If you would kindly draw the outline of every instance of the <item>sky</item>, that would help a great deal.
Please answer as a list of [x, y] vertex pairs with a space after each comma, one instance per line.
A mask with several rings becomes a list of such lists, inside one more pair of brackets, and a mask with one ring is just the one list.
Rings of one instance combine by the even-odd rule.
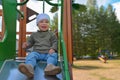
[[[106, 2], [109, 0], [97, 0], [98, 7], [99, 6], [106, 4]], [[86, 6], [87, 0], [75, 0], [76, 3], [85, 4]]]
[[[114, 7], [116, 15], [119, 21], [120, 21], [120, 0], [97, 0], [97, 5], [100, 6], [102, 5], [106, 7], [109, 3]], [[42, 10], [42, 2], [40, 1], [33, 0], [29, 0], [28, 4], [27, 2], [27, 7], [28, 7], [35, 11], [39, 13], [40, 13], [44, 12]], [[38, 29], [36, 25], [36, 21], [34, 19], [33, 21], [27, 24], [27, 30], [30, 31], [36, 31]], [[53, 19], [54, 14], [49, 12], [51, 7], [51, 6], [46, 3], [45, 4], [45, 13], [49, 14], [51, 19]], [[87, 0], [75, 0], [76, 3], [85, 4], [87, 3]], [[32, 18], [36, 17], [36, 15], [34, 15], [30, 18]], [[19, 31], [19, 29], [17, 26], [17, 31]], [[57, 0], [54, 0], [55, 3]], [[0, 7], [1, 9], [1, 5]]]
[[[43, 12], [43, 7], [42, 3], [44, 2], [32, 0], [27, 3], [27, 7], [28, 7], [33, 10], [40, 14], [41, 13]], [[38, 30], [38, 27], [36, 25], [36, 20], [33, 20], [33, 21], [27, 24], [27, 30], [30, 31], [36, 31], [37, 28]], [[52, 6], [51, 6], [46, 3], [45, 4], [45, 13], [49, 14], [50, 18], [53, 19], [54, 13], [49, 12]], [[35, 15], [33, 18], [36, 17]], [[56, 2], [56, 1], [55, 0], [55, 2]], [[31, 6], [32, 6], [32, 7], [31, 8]], [[33, 26], [35, 27], [32, 27]]]
[[[107, 4], [111, 4], [115, 10], [116, 15], [118, 20], [120, 21], [120, 0], [97, 0], [97, 5], [100, 7], [102, 4], [105, 8], [106, 7], [109, 5]], [[87, 0], [76, 0], [76, 3], [85, 4], [86, 6]]]
[[[100, 7], [102, 5], [106, 7], [109, 5], [107, 4], [111, 4], [115, 9], [115, 12], [118, 19], [120, 20], [120, 1], [118, 0], [97, 0], [97, 5]], [[33, 0], [32, 0], [28, 2], [27, 5], [28, 7], [39, 13], [42, 13], [42, 4], [41, 6], [42, 2], [38, 1], [40, 2]], [[34, 26], [36, 25], [35, 20], [34, 21], [27, 24], [27, 30], [29, 31], [33, 30], [31, 31], [36, 31], [37, 27], [38, 26]], [[45, 6], [45, 13], [49, 14], [51, 19], [53, 19], [54, 14], [49, 12], [51, 7], [51, 6], [46, 3]], [[88, 0], [75, 0], [75, 3], [78, 3], [86, 5], [87, 1]], [[58, 0], [53, 0], [56, 1]], [[33, 26], [35, 27], [30, 27]], [[35, 15], [34, 17], [36, 17]]]
[[115, 10], [115, 12], [120, 23], [120, 2], [117, 3], [113, 3], [112, 5], [114, 6]]
[[[102, 5], [106, 7], [109, 3], [112, 4], [114, 8], [117, 10], [115, 12], [116, 12], [117, 17], [120, 20], [120, 7], [119, 7], [120, 6], [120, 1], [119, 0], [97, 0], [97, 4], [100, 7]], [[37, 2], [35, 0], [32, 0], [27, 3], [27, 5], [30, 8], [36, 11], [36, 12], [38, 12], [38, 13], [42, 13], [42, 5], [39, 5], [42, 4], [42, 2], [39, 2], [37, 1]], [[45, 4], [45, 13], [49, 14], [51, 19], [53, 19], [53, 16], [55, 14], [51, 13], [49, 11], [51, 7], [51, 6], [49, 5], [47, 3]], [[27, 24], [28, 27], [27, 27], [28, 29], [27, 30], [32, 30], [32, 31], [36, 31], [37, 27], [35, 26], [36, 23], [35, 23], [35, 20], [33, 22]], [[83, 4], [86, 5], [87, 2], [87, 0], [75, 0], [75, 3], [80, 3], [80, 4]], [[34, 28], [30, 26], [35, 26]], [[57, 0], [54, 0], [54, 1], [57, 1]], [[119, 1], [119, 4], [118, 1]], [[31, 6], [33, 6], [31, 7]], [[38, 7], [36, 8], [36, 7]], [[116, 3], [117, 2], [117, 3]], [[35, 17], [35, 16], [34, 16]]]

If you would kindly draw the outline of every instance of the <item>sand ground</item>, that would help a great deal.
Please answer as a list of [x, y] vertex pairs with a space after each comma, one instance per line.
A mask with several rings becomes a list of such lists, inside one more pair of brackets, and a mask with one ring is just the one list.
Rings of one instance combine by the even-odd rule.
[[74, 61], [73, 65], [74, 63], [74, 65], [72, 69], [73, 71], [73, 80], [120, 80], [120, 60], [108, 60], [107, 63], [104, 63], [98, 60], [76, 60], [78, 61]]

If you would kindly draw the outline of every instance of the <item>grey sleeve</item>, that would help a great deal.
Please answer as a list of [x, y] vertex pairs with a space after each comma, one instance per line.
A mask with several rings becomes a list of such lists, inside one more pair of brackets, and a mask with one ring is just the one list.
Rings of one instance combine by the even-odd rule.
[[58, 49], [58, 41], [56, 35], [53, 33], [51, 37], [52, 48], [51, 46], [51, 48], [55, 50], [57, 53]]
[[29, 38], [28, 36], [27, 42], [29, 46], [26, 48], [31, 48], [34, 44], [34, 36], [33, 35], [35, 34], [31, 34]]

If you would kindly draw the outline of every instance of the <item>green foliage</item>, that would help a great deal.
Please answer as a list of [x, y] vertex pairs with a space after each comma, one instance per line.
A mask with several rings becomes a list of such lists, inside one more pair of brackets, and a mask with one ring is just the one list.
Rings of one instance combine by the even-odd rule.
[[50, 29], [53, 31], [56, 31], [58, 26], [58, 16], [57, 12], [54, 16], [52, 22], [51, 20], [51, 25]]
[[87, 8], [86, 7], [85, 5], [77, 4], [78, 3], [73, 3], [72, 6], [74, 10], [80, 10], [80, 12], [85, 12]]
[[53, 6], [50, 10], [50, 12], [55, 13], [57, 10], [58, 12], [58, 7], [57, 6]]
[[116, 17], [115, 13], [111, 5], [110, 5], [105, 9], [102, 5], [99, 9], [97, 6], [96, 7], [95, 0], [90, 0], [95, 2], [89, 2], [88, 3], [87, 10], [86, 12], [76, 11], [74, 8], [73, 13], [73, 19], [72, 17], [73, 25], [73, 50], [74, 54], [81, 55], [86, 55], [88, 54], [93, 56], [97, 56], [97, 52], [99, 48], [103, 50], [109, 50], [110, 52], [117, 53], [119, 54], [120, 52], [120, 24]]

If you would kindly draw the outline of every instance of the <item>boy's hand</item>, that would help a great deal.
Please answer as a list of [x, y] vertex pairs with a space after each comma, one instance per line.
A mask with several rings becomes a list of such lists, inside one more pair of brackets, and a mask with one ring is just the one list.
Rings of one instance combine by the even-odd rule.
[[28, 47], [28, 43], [26, 42], [24, 42], [22, 46], [23, 49], [26, 49]]
[[49, 52], [49, 54], [51, 54], [55, 52], [55, 50], [54, 49], [50, 49]]

